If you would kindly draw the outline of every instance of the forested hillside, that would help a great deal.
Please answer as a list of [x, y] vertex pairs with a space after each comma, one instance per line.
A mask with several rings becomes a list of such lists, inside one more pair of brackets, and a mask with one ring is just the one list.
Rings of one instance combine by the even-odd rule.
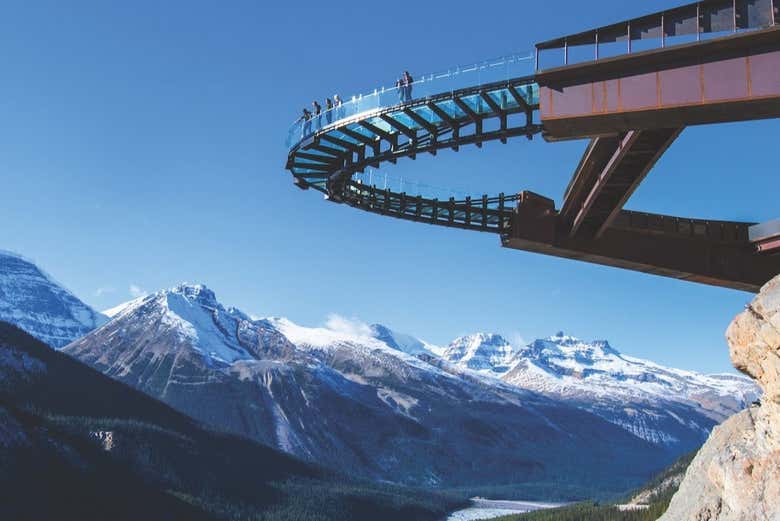
[[696, 453], [691, 453], [681, 458], [667, 469], [641, 488], [618, 501], [607, 503], [587, 502], [575, 504], [560, 508], [499, 517], [490, 521], [656, 521], [667, 509], [672, 497], [677, 490], [682, 477]]
[[0, 519], [188, 519], [237, 519], [277, 521], [388, 519], [437, 520], [459, 503], [451, 497], [397, 487], [359, 483], [246, 439], [209, 430], [165, 405], [104, 376], [40, 342], [10, 324], [0, 324]]

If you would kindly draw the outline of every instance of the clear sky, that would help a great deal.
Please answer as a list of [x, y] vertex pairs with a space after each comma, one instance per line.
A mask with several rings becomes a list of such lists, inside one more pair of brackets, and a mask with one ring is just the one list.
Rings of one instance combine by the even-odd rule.
[[[337, 92], [344, 97], [392, 83], [404, 68], [417, 74], [514, 52], [530, 52], [532, 43], [679, 4], [674, 0], [517, 2], [375, 2], [145, 1], [5, 1], [0, 23], [0, 117], [0, 223], [0, 246], [32, 258], [92, 306], [102, 310], [139, 293], [169, 287], [183, 281], [206, 283], [223, 302], [259, 316], [281, 315], [308, 326], [322, 324], [330, 313], [381, 323], [440, 344], [473, 331], [499, 331], [509, 338], [530, 340], [562, 331], [587, 339], [606, 338], [626, 353], [700, 371], [730, 370], [723, 333], [730, 320], [752, 297], [748, 294], [499, 248], [499, 237], [387, 219], [323, 201], [318, 193], [297, 190], [284, 168], [286, 128], [304, 106]], [[629, 202], [628, 208], [696, 217], [763, 221], [777, 217], [777, 150], [780, 121], [687, 128]], [[587, 142], [552, 143], [520, 139], [506, 145], [494, 144], [405, 161], [384, 171], [433, 184], [471, 189], [476, 194], [529, 189], [559, 199]]]

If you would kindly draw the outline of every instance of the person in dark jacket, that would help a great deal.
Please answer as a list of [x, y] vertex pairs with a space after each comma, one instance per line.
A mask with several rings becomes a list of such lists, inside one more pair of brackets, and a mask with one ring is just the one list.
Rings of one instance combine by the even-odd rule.
[[304, 108], [300, 121], [303, 121], [303, 133], [304, 137], [311, 133], [311, 124], [312, 114], [308, 109]]
[[412, 97], [412, 89], [414, 80], [408, 71], [405, 71], [403, 75], [403, 83], [405, 87], [405, 94], [407, 102], [411, 101]]
[[316, 118], [316, 126], [315, 131], [320, 129], [322, 125], [321, 124], [321, 118], [322, 108], [320, 104], [315, 100], [312, 102], [313, 110], [313, 118]]
[[333, 110], [334, 106], [333, 103], [330, 98], [326, 98], [325, 103], [325, 110], [326, 120], [328, 124], [332, 123], [333, 119]]

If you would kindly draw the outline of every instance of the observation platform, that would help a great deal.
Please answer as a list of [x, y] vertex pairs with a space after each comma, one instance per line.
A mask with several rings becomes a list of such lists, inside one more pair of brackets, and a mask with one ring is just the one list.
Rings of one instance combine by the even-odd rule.
[[[765, 232], [777, 228], [751, 223], [704, 220], [627, 211], [622, 207], [686, 126], [780, 117], [780, 16], [774, 0], [707, 0], [537, 44], [535, 56], [512, 55], [418, 77], [408, 94], [396, 88], [382, 88], [305, 120], [297, 120], [287, 132], [288, 168], [297, 187], [322, 192], [328, 200], [370, 212], [413, 221], [500, 234], [502, 246], [753, 292], [780, 271], [780, 234]], [[572, 177], [559, 210], [551, 199], [528, 192], [472, 197], [439, 197], [376, 184], [366, 173], [405, 158], [473, 145], [519, 138], [531, 139], [537, 134], [552, 142], [563, 139], [591, 139]], [[553, 67], [543, 69], [552, 57]]]

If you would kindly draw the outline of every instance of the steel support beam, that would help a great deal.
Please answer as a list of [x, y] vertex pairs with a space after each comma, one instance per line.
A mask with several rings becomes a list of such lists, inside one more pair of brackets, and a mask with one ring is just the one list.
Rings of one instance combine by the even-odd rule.
[[387, 142], [393, 147], [397, 146], [397, 135], [386, 131], [364, 120], [362, 120], [357, 123]]
[[759, 255], [748, 237], [749, 223], [693, 220], [645, 213], [622, 211], [599, 239], [570, 235], [568, 227], [561, 220], [552, 200], [524, 191], [517, 208], [511, 219], [511, 229], [501, 240], [505, 247], [621, 268], [711, 285], [754, 292], [780, 272], [780, 255]]
[[780, 117], [780, 82], [776, 73], [780, 66], [780, 27], [748, 32], [738, 32], [734, 35], [581, 63], [540, 72], [536, 77], [540, 87], [540, 116], [545, 129], [545, 139], [552, 140], [594, 137], [637, 129], [683, 127], [693, 125]]
[[640, 130], [630, 131], [618, 138], [612, 137], [594, 139], [586, 151], [570, 184], [561, 212], [562, 219], [569, 224], [570, 229], [569, 233], [572, 237], [581, 233], [598, 238], [604, 233], [624, 205], [658, 160], [679, 135], [682, 129]]
[[361, 149], [362, 145], [350, 142], [336, 137], [329, 134], [323, 134], [319, 136], [318, 135], [317, 139], [326, 141], [346, 149], [352, 152], [357, 153]]
[[780, 219], [771, 221], [750, 227], [749, 232], [749, 237], [751, 241], [755, 246], [757, 251], [764, 254], [780, 254]]
[[437, 132], [437, 129], [435, 125], [427, 121], [418, 114], [412, 110], [406, 107], [403, 112], [411, 119], [427, 131], [431, 136], [435, 136]]
[[346, 128], [342, 127], [337, 130], [342, 133], [366, 145], [373, 147], [377, 140], [376, 138], [372, 139], [371, 137], [365, 135]]

